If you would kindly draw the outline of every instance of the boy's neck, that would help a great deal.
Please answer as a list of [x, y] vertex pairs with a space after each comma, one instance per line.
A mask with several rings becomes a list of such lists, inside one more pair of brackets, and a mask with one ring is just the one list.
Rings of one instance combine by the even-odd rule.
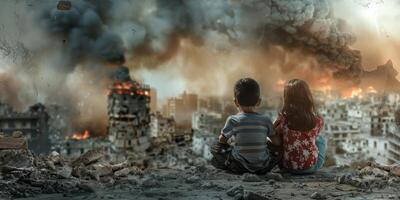
[[242, 113], [256, 113], [255, 108], [256, 107], [251, 106], [253, 107], [245, 107], [239, 106], [239, 111]]

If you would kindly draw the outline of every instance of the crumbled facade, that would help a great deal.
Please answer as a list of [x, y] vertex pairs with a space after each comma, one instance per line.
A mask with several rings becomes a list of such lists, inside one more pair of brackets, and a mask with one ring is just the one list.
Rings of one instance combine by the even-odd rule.
[[[108, 115], [109, 119], [108, 130], [107, 130], [109, 139], [115, 146], [119, 150], [144, 153], [150, 146], [150, 87], [147, 85], [141, 84], [131, 79], [128, 71], [126, 77], [115, 79], [110, 89], [108, 97]], [[122, 68], [123, 71], [128, 70], [127, 68]]]
[[46, 107], [42, 104], [38, 103], [29, 107], [27, 111], [23, 112], [18, 112], [14, 111], [10, 105], [6, 104], [0, 104], [0, 132], [5, 135], [11, 135], [16, 132], [18, 132], [28, 139], [30, 145], [29, 146], [30, 149], [37, 153], [42, 153], [50, 151], [50, 142], [48, 137], [49, 133], [48, 124], [49, 116], [46, 110]]

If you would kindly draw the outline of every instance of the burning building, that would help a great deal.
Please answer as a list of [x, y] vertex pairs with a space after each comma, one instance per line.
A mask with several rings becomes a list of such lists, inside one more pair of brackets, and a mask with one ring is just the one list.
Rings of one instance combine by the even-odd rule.
[[140, 83], [131, 79], [128, 68], [124, 67], [120, 67], [113, 76], [114, 82], [110, 88], [108, 96], [108, 118], [109, 116], [108, 132], [109, 140], [114, 144], [117, 149], [125, 151], [131, 151], [139, 153], [142, 153], [150, 147], [150, 125], [150, 110], [149, 106], [150, 102], [150, 90], [149, 86]]

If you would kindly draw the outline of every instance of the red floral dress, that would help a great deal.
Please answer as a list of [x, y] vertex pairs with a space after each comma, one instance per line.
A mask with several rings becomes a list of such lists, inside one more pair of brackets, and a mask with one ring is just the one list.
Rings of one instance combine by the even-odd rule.
[[285, 118], [281, 113], [275, 123], [279, 126], [276, 127], [277, 130], [281, 130], [282, 135], [283, 151], [283, 155], [282, 164], [284, 168], [288, 169], [299, 170], [308, 169], [316, 163], [318, 156], [318, 149], [315, 143], [316, 138], [318, 135], [324, 124], [322, 118], [318, 117], [316, 119], [316, 124], [314, 128], [308, 131], [300, 131], [292, 130], [287, 127], [287, 123]]

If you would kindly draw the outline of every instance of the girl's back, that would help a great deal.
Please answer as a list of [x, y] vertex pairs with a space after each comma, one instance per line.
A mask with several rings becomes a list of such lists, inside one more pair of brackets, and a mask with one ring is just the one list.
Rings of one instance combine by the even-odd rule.
[[285, 116], [282, 113], [278, 118], [276, 124], [278, 124], [277, 129], [280, 129], [282, 135], [283, 153], [283, 157], [282, 164], [284, 168], [298, 170], [307, 169], [312, 166], [317, 162], [318, 154], [318, 149], [315, 143], [317, 137], [319, 133], [323, 126], [323, 120], [317, 116], [315, 119], [315, 125], [312, 129], [305, 131], [293, 130], [288, 127], [288, 122]]

